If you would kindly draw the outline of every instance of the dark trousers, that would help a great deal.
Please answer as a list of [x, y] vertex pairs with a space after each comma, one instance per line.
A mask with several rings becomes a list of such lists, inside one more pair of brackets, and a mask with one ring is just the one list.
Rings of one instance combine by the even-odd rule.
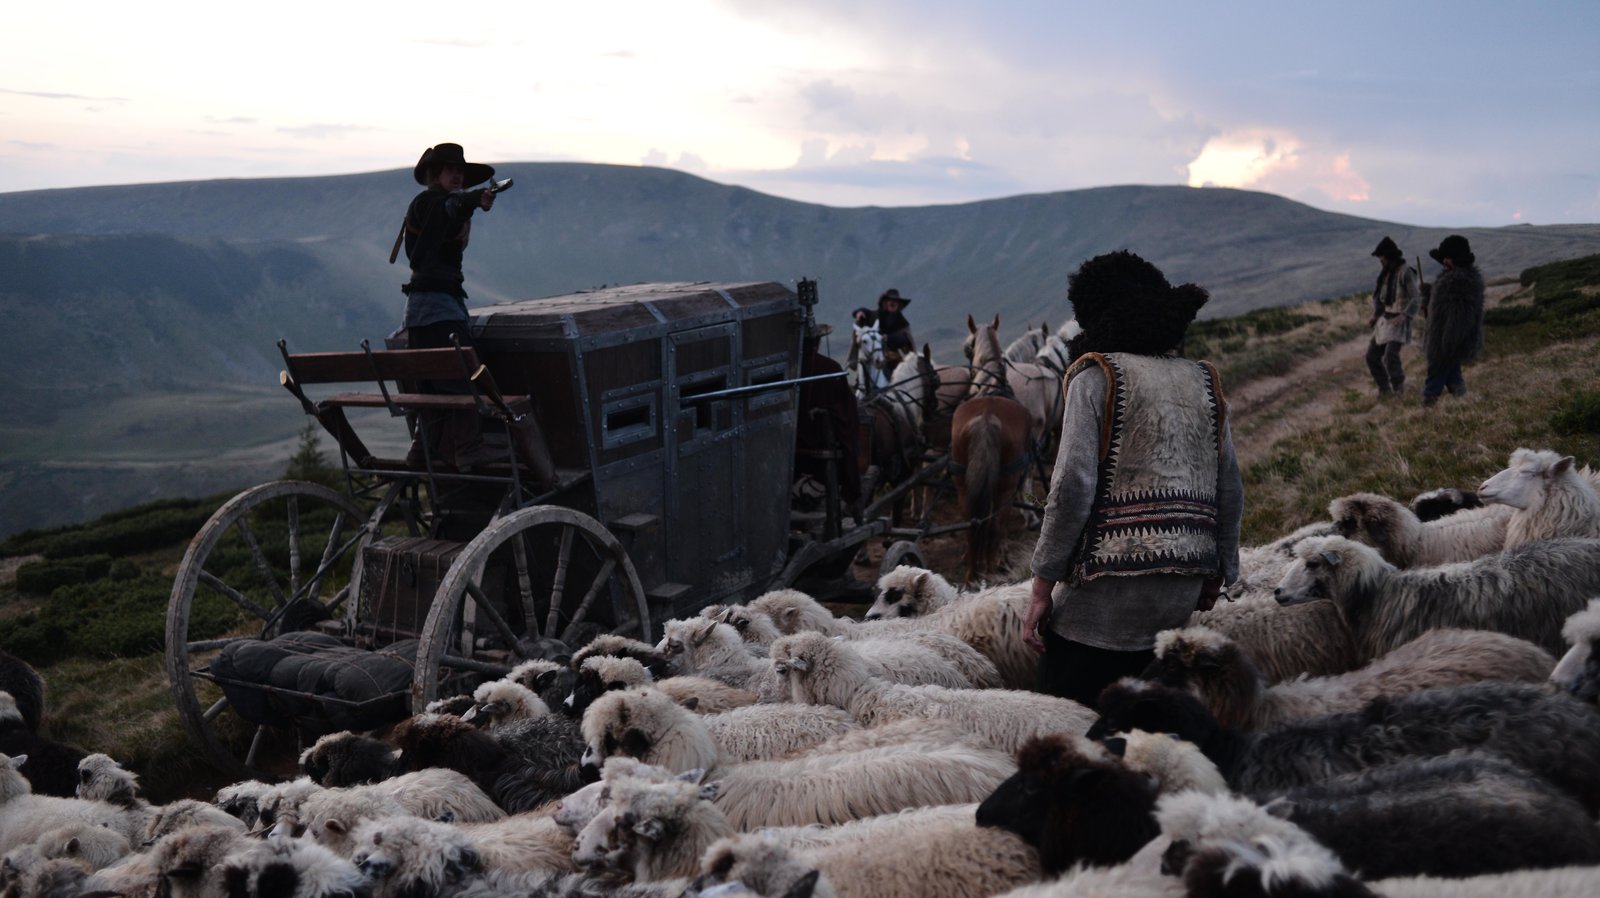
[[1460, 363], [1446, 365], [1429, 364], [1424, 389], [1424, 397], [1437, 397], [1447, 389], [1453, 395], [1464, 395], [1466, 389]]
[[1123, 677], [1135, 677], [1142, 673], [1156, 657], [1153, 649], [1133, 652], [1107, 650], [1065, 639], [1046, 627], [1043, 634], [1046, 649], [1040, 663], [1037, 692], [1070, 699], [1093, 708], [1097, 706], [1098, 697], [1104, 687]]
[[[475, 411], [424, 411], [417, 414], [413, 445], [407, 460], [420, 465], [422, 458], [422, 444], [425, 440], [435, 458], [448, 464], [456, 465], [480, 451], [483, 444], [481, 424]], [[457, 342], [464, 347], [472, 345], [469, 321], [465, 319], [441, 321], [407, 328], [408, 347], [412, 349], [452, 348]], [[471, 393], [471, 389], [462, 381], [425, 381], [417, 386], [421, 393], [462, 395]]]
[[1404, 344], [1393, 342], [1380, 344], [1370, 340], [1366, 355], [1366, 362], [1380, 393], [1397, 392], [1401, 390], [1405, 377], [1400, 360], [1400, 350]]

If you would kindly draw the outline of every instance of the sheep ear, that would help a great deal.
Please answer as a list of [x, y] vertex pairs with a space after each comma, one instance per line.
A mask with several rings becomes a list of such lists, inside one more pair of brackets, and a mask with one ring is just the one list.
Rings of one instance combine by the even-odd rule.
[[681, 706], [688, 710], [696, 711], [700, 704], [700, 696], [691, 696], [680, 702]]
[[692, 640], [697, 644], [704, 642], [712, 633], [717, 623], [716, 621], [708, 621], [702, 626], [698, 627], [692, 631], [690, 635]]
[[65, 852], [70, 855], [75, 855], [79, 853], [81, 846], [79, 838], [73, 837], [68, 841], [64, 847]]
[[812, 870], [793, 883], [784, 894], [783, 898], [811, 898], [815, 890], [820, 874], [820, 870]]
[[534, 688], [541, 691], [550, 687], [555, 681], [555, 679], [560, 672], [559, 670], [550, 670], [539, 674], [534, 680]]
[[661, 820], [654, 818], [647, 818], [638, 821], [632, 825], [632, 831], [642, 837], [653, 842], [660, 841], [665, 832]]
[[461, 720], [466, 721], [471, 721], [478, 715], [480, 706], [475, 704], [462, 714]]
[[714, 801], [721, 792], [721, 780], [703, 783], [698, 794], [700, 799], [706, 801]]
[[694, 784], [698, 784], [704, 776], [706, 772], [704, 768], [695, 768], [679, 774], [675, 777], [676, 780]]
[[1122, 737], [1113, 737], [1103, 741], [1104, 747], [1113, 755], [1120, 758], [1125, 756], [1128, 743], [1126, 738]]
[[1337, 566], [1342, 562], [1343, 558], [1338, 552], [1331, 550], [1326, 550], [1320, 553], [1323, 560], [1330, 566]]
[[1286, 820], [1290, 818], [1295, 808], [1294, 802], [1287, 798], [1279, 797], [1262, 806], [1264, 810], [1271, 815]]
[[929, 572], [917, 574], [913, 581], [914, 588], [919, 592], [927, 585], [929, 577]]
[[807, 672], [810, 668], [810, 662], [806, 659], [802, 657], [796, 657], [789, 660], [788, 665], [794, 669], [803, 672]]
[[324, 822], [324, 829], [336, 834], [342, 835], [348, 832], [348, 828], [340, 821], [336, 820], [328, 820]]
[[29, 755], [21, 754], [10, 757], [10, 766], [14, 769], [18, 769], [26, 763]]
[[1550, 469], [1551, 473], [1555, 475], [1559, 475], [1564, 473], [1571, 468], [1572, 468], [1575, 462], [1575, 458], [1569, 455], [1558, 460]]

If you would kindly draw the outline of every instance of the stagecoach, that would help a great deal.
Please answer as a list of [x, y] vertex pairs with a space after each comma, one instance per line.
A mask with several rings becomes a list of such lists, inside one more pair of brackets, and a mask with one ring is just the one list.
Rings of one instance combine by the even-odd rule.
[[[655, 642], [663, 620], [794, 584], [821, 595], [850, 580], [851, 560], [868, 540], [891, 542], [882, 564], [921, 563], [914, 531], [896, 528], [880, 513], [914, 484], [879, 498], [857, 522], [843, 518], [832, 496], [823, 511], [799, 515], [790, 508], [801, 337], [816, 299], [815, 282], [801, 281], [798, 292], [776, 283], [671, 283], [615, 287], [477, 309], [471, 345], [440, 349], [372, 348], [336, 353], [292, 353], [283, 344], [283, 385], [334, 440], [340, 453], [343, 488], [283, 480], [248, 489], [225, 504], [195, 536], [178, 570], [167, 614], [166, 665], [175, 700], [189, 732], [215, 766], [231, 776], [264, 778], [291, 773], [296, 749], [322, 733], [381, 726], [506, 672], [525, 658], [558, 658], [604, 631]], [[421, 416], [473, 412], [505, 459], [457, 471], [426, 455], [420, 465], [369, 449], [365, 431]], [[519, 438], [532, 430], [553, 467], [553, 477], [537, 478], [519, 459]]]

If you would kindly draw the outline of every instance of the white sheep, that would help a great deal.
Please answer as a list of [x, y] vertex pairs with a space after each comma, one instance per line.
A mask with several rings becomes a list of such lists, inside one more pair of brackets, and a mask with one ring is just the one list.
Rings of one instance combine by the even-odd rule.
[[212, 805], [196, 799], [180, 799], [165, 805], [150, 806], [143, 830], [144, 844], [148, 844], [179, 830], [200, 825], [246, 832], [247, 828], [243, 822]]
[[593, 700], [606, 691], [653, 686], [679, 703], [701, 714], [715, 714], [755, 704], [759, 698], [755, 692], [729, 685], [719, 680], [693, 675], [670, 676], [656, 681], [646, 667], [635, 658], [599, 655], [586, 658], [579, 670], [572, 692], [565, 701], [570, 713], [581, 714]]
[[214, 803], [218, 808], [240, 820], [250, 829], [254, 829], [259, 821], [259, 802], [272, 788], [271, 784], [255, 780], [248, 780], [235, 783], [218, 790], [214, 798]]
[[618, 783], [607, 806], [579, 834], [572, 859], [584, 867], [605, 867], [625, 874], [636, 883], [694, 876], [699, 867], [699, 858], [711, 844], [735, 831], [725, 816], [712, 802], [716, 789], [676, 780], [660, 783], [630, 780]]
[[[341, 854], [349, 854], [349, 838], [360, 820], [404, 814], [431, 819], [447, 818], [460, 823], [484, 823], [503, 819], [507, 815], [469, 777], [449, 768], [427, 768], [375, 783], [320, 791], [307, 797], [298, 809], [298, 827], [320, 843]], [[278, 829], [278, 835], [292, 835], [296, 833]]]
[[130, 842], [120, 833], [105, 826], [79, 823], [49, 831], [41, 835], [34, 845], [44, 859], [67, 858], [82, 864], [90, 871], [102, 869], [128, 855], [132, 849]]
[[716, 802], [737, 829], [817, 823], [835, 823], [920, 806], [975, 801], [987, 794], [1014, 769], [1009, 758], [1000, 753], [959, 744], [938, 746], [918, 745], [836, 754], [810, 754], [785, 760], [722, 764], [711, 740], [692, 726], [699, 719], [662, 695], [646, 690], [612, 692], [598, 700], [585, 716], [586, 763], [597, 764], [614, 755], [627, 755], [649, 763], [660, 763], [657, 754], [673, 757], [677, 772], [697, 768], [706, 771], [707, 780], [721, 781]]
[[739, 895], [738, 887], [742, 887], [754, 895], [765, 896], [807, 895], [811, 898], [837, 898], [838, 894], [824, 875], [813, 865], [801, 859], [792, 848], [762, 835], [745, 834], [728, 837], [711, 845], [704, 854], [701, 863], [701, 876], [695, 881], [707, 890], [699, 893], [704, 898], [714, 895]]
[[616, 756], [607, 759], [601, 767], [601, 779], [586, 785], [561, 799], [556, 804], [550, 819], [571, 835], [577, 834], [609, 803], [613, 785], [624, 780], [637, 779], [658, 783], [678, 779], [698, 785], [705, 771], [696, 769], [680, 774], [624, 756]]
[[1337, 531], [1331, 522], [1312, 522], [1272, 542], [1259, 546], [1241, 547], [1239, 551], [1239, 573], [1237, 579], [1224, 587], [1224, 597], [1235, 601], [1265, 594], [1268, 598], [1281, 578], [1283, 572], [1292, 561], [1294, 546], [1304, 539], [1314, 536], [1334, 535]]
[[1508, 527], [1516, 511], [1505, 505], [1487, 505], [1423, 523], [1408, 506], [1388, 497], [1364, 492], [1335, 499], [1329, 504], [1329, 512], [1339, 535], [1372, 546], [1389, 562], [1400, 568], [1427, 567], [1479, 558], [1506, 549]]
[[757, 647], [745, 642], [731, 626], [699, 618], [670, 620], [665, 623], [659, 649], [667, 659], [673, 674], [699, 676], [717, 680], [734, 687], [756, 693], [760, 702], [773, 702], [782, 700], [781, 685]]
[[303, 830], [300, 823], [300, 806], [311, 796], [324, 789], [307, 777], [299, 777], [289, 781], [270, 785], [257, 797], [257, 829], [264, 831], [276, 831], [281, 835], [298, 836]]
[[495, 728], [512, 722], [546, 717], [551, 713], [549, 707], [537, 693], [520, 683], [507, 679], [481, 683], [473, 692], [473, 707], [461, 716], [463, 720], [473, 720], [480, 716], [487, 718], [491, 731]]
[[1355, 671], [1326, 677], [1300, 678], [1269, 685], [1249, 653], [1227, 637], [1208, 628], [1194, 627], [1158, 633], [1156, 640], [1156, 660], [1143, 676], [1188, 691], [1200, 699], [1223, 726], [1244, 729], [1264, 729], [1286, 722], [1357, 710], [1373, 698], [1484, 680], [1512, 680], [1534, 682], [1547, 678], [1555, 662], [1548, 652], [1523, 639], [1486, 630], [1432, 629]]
[[[175, 898], [207, 898], [225, 893], [223, 863], [230, 854], [248, 843], [248, 837], [233, 827], [195, 826], [182, 829], [157, 841], [149, 850], [149, 861], [161, 883], [160, 892]], [[108, 868], [101, 873], [109, 873], [113, 868]]]
[[[770, 615], [779, 630], [788, 635], [810, 631], [852, 640], [903, 638], [916, 632], [945, 633], [963, 641], [993, 662], [1005, 689], [1031, 689], [1036, 685], [1039, 656], [1022, 641], [1022, 622], [1028, 602], [1028, 584], [1016, 584], [982, 591], [983, 600], [954, 602], [925, 617], [857, 622], [835, 618], [824, 606], [798, 590], [788, 589], [769, 592], [752, 601], [749, 607]], [[948, 582], [936, 576], [921, 580], [925, 588], [950, 589]]]
[[301, 839], [252, 840], [229, 853], [221, 862], [222, 878], [230, 896], [249, 896], [253, 898], [358, 898], [368, 893], [365, 877], [353, 864], [312, 842]]
[[1229, 788], [1221, 772], [1196, 744], [1165, 733], [1152, 733], [1136, 729], [1104, 740], [1107, 749], [1120, 757], [1127, 768], [1147, 775], [1156, 784], [1158, 793], [1163, 795], [1191, 791], [1207, 794], [1227, 794]]
[[455, 893], [483, 871], [483, 860], [473, 840], [458, 826], [410, 817], [390, 817], [360, 822], [354, 831], [351, 861], [365, 876], [375, 898], [416, 898], [420, 896], [447, 896]]
[[1561, 627], [1566, 618], [1582, 608], [1589, 598], [1600, 593], [1600, 540], [1561, 539], [1538, 542], [1478, 560], [1435, 568], [1400, 570], [1386, 562], [1372, 548], [1340, 537], [1324, 537], [1304, 541], [1297, 549], [1297, 559], [1278, 588], [1279, 603], [1288, 604], [1330, 597], [1352, 629], [1358, 645], [1367, 657], [1376, 657], [1420, 636], [1426, 630], [1445, 627], [1492, 630], [1524, 638], [1553, 653], [1562, 651]]
[[1028, 692], [1008, 690], [970, 690], [890, 684], [874, 678], [852, 643], [830, 639], [819, 633], [804, 633], [780, 639], [772, 648], [774, 667], [787, 679], [792, 700], [808, 704], [825, 704], [846, 710], [868, 727], [906, 718], [936, 718], [954, 722], [973, 737], [1011, 756], [1033, 736], [1063, 732], [1082, 735], [1097, 717], [1094, 711], [1071, 700]]
[[23, 754], [14, 758], [0, 753], [0, 854], [22, 845], [34, 843], [44, 834], [64, 826], [83, 825], [109, 827], [132, 843], [143, 841], [140, 824], [123, 808], [104, 802], [32, 794], [30, 782], [18, 770], [27, 759]]
[[1359, 666], [1364, 660], [1349, 627], [1333, 602], [1327, 601], [1281, 605], [1270, 591], [1256, 592], [1238, 600], [1221, 602], [1208, 611], [1196, 611], [1187, 623], [1192, 627], [1205, 627], [1226, 635], [1250, 653], [1269, 682], [1275, 683], [1303, 675], [1320, 676], [1341, 673]]
[[1600, 866], [1579, 866], [1539, 870], [1525, 870], [1499, 874], [1462, 878], [1428, 877], [1412, 877], [1377, 880], [1369, 884], [1374, 895], [1384, 898], [1593, 898], [1600, 893]]
[[1508, 467], [1485, 481], [1478, 489], [1479, 498], [1486, 504], [1510, 507], [1516, 511], [1507, 525], [1505, 547], [1509, 548], [1537, 541], [1566, 537], [1600, 538], [1600, 500], [1595, 483], [1574, 467], [1574, 459], [1549, 450], [1519, 448], [1512, 453]]
[[928, 820], [924, 825], [875, 831], [870, 841], [834, 844], [797, 852], [748, 836], [714, 845], [706, 856], [707, 871], [725, 870], [722, 876], [737, 876], [738, 881], [783, 882], [785, 869], [797, 872], [795, 862], [819, 870], [838, 898], [923, 898], [930, 895], [993, 895], [1042, 878], [1043, 872], [1036, 850], [1011, 831], [978, 825], [970, 818], [963, 820]]

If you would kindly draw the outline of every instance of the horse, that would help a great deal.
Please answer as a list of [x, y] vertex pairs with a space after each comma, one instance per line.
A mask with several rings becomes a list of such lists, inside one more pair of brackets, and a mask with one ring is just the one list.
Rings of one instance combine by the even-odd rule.
[[883, 482], [892, 485], [904, 482], [920, 467], [926, 443], [922, 428], [924, 417], [931, 412], [937, 380], [929, 347], [925, 343], [922, 353], [907, 355], [895, 369], [883, 388], [862, 403], [871, 412], [872, 422], [869, 458], [878, 470]]
[[1042, 322], [1038, 330], [1034, 330], [1030, 324], [1026, 328], [1024, 334], [1006, 346], [1003, 356], [1008, 362], [1033, 362], [1051, 335], [1046, 324]]
[[1028, 475], [1031, 459], [1030, 415], [1011, 395], [998, 336], [999, 318], [996, 314], [993, 324], [979, 328], [969, 314], [968, 323], [974, 350], [969, 397], [956, 408], [952, 423], [951, 464], [962, 512], [969, 522], [964, 586], [1000, 568], [1005, 527], [1013, 496]]
[[852, 375], [856, 377], [856, 391], [858, 398], [866, 399], [887, 387], [890, 382], [889, 373], [885, 370], [886, 362], [883, 336], [875, 323], [869, 326], [853, 325], [852, 344], [848, 358]]
[[[1061, 390], [1061, 374], [1052, 372], [1032, 361], [1016, 361], [1002, 352], [1001, 356], [1005, 380], [1012, 396], [1029, 411], [1032, 432], [1039, 437], [1040, 442], [1037, 448], [1041, 454], [1047, 446], [1049, 436], [1059, 432], [1064, 406], [1064, 396]], [[973, 360], [976, 332], [970, 332], [963, 347], [968, 358]], [[1032, 336], [1041, 346], [1049, 339], [1040, 331], [1029, 331]], [[1037, 352], [1028, 358], [1037, 357]]]
[[1069, 319], [1056, 333], [1049, 336], [1040, 347], [1033, 360], [1035, 364], [1055, 375], [1058, 380], [1064, 376], [1070, 361], [1068, 346], [1070, 340], [1083, 330], [1074, 319]]

